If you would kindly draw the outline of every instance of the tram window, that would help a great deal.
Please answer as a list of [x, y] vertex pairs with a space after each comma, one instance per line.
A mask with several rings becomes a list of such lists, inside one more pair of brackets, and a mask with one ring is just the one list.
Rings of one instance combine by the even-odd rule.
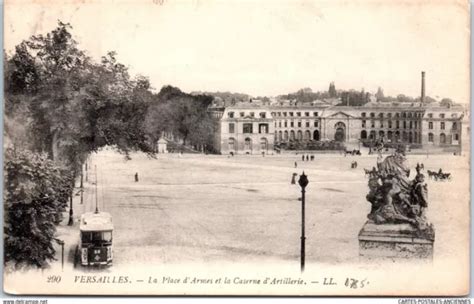
[[86, 243], [89, 242], [103, 241], [108, 242], [112, 241], [112, 232], [110, 231], [105, 231], [103, 232], [83, 232], [82, 235], [82, 242]]

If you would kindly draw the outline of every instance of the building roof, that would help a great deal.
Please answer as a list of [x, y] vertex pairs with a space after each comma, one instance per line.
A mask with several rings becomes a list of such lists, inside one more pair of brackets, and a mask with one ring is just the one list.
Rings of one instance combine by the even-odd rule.
[[112, 218], [110, 214], [105, 212], [99, 212], [97, 213], [89, 212], [85, 213], [81, 216], [80, 227], [80, 231], [102, 231], [113, 230]]

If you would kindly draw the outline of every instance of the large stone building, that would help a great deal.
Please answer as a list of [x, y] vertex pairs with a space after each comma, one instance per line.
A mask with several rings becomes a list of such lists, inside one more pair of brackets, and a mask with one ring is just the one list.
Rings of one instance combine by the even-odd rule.
[[419, 101], [407, 103], [395, 102], [391, 103], [371, 101], [361, 106], [344, 106], [339, 99], [318, 100], [308, 103], [299, 103], [295, 101], [283, 100], [266, 101], [252, 100], [227, 106], [215, 107], [211, 110], [217, 122], [217, 129], [215, 141], [215, 149], [223, 154], [258, 154], [272, 152], [275, 146], [279, 146], [283, 143], [309, 143], [313, 141], [335, 141], [342, 142], [350, 149], [363, 143], [372, 143], [379, 139], [383, 139], [387, 143], [404, 143], [415, 149], [419, 148], [450, 152], [461, 152], [461, 138], [463, 118], [465, 111], [463, 106], [450, 103], [441, 103], [437, 102], [425, 103], [424, 72], [422, 73], [421, 97]]
[[420, 102], [412, 103], [391, 103], [371, 102], [359, 107], [353, 107], [336, 105], [322, 101], [316, 101], [309, 104], [299, 104], [290, 101], [266, 102], [253, 101], [226, 107], [215, 113], [215, 117], [219, 119], [219, 129], [216, 135], [217, 150], [224, 154], [259, 154], [273, 151], [275, 143], [322, 141], [336, 141], [343, 142], [349, 146], [382, 138], [389, 143], [404, 143], [409, 145], [413, 148], [438, 148], [442, 150], [455, 152], [461, 150], [461, 134], [464, 109], [461, 105], [447, 105], [443, 106], [438, 103], [425, 104]]

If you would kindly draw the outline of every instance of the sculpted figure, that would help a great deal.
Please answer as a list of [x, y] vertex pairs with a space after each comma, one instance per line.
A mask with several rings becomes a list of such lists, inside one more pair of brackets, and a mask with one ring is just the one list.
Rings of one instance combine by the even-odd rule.
[[377, 224], [392, 223], [408, 223], [417, 228], [420, 234], [429, 237], [434, 237], [434, 231], [431, 224], [427, 223], [425, 215], [425, 211], [428, 205], [428, 193], [427, 186], [418, 166], [417, 171], [417, 175], [413, 181], [409, 179], [410, 169], [405, 153], [404, 147], [399, 147], [394, 154], [389, 156], [384, 159], [380, 152], [377, 161], [377, 171], [369, 180], [369, 192], [366, 197], [372, 206], [368, 218]]

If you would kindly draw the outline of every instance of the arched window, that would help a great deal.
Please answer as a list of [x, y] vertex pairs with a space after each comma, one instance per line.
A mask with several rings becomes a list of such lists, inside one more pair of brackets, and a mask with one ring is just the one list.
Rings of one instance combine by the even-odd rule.
[[440, 136], [440, 144], [446, 144], [446, 135], [443, 133], [441, 133]]
[[401, 132], [397, 131], [395, 133], [395, 139], [394, 137], [395, 142], [399, 142], [400, 140], [400, 133]]
[[260, 148], [262, 151], [266, 151], [268, 148], [268, 140], [265, 138], [261, 138], [260, 143]]
[[360, 136], [361, 139], [366, 139], [367, 137], [367, 131], [366, 130], [362, 130]]
[[409, 143], [413, 143], [413, 134], [414, 133], [410, 132], [408, 134], [408, 139]]
[[371, 140], [375, 140], [376, 138], [376, 133], [373, 129], [372, 131], [370, 131], [369, 135], [369, 139]]
[[320, 135], [318, 130], [315, 130], [313, 133], [313, 140], [318, 141], [320, 140]]
[[246, 138], [244, 144], [245, 142], [244, 146], [245, 150], [251, 150], [252, 144], [252, 140], [250, 138]]
[[278, 134], [278, 140], [281, 141], [282, 141], [282, 131], [279, 131]]
[[388, 131], [387, 134], [387, 138], [389, 142], [391, 142], [393, 138], [393, 132], [392, 131]]
[[291, 130], [290, 133], [290, 140], [293, 141], [295, 140], [295, 134], [294, 130]]
[[379, 138], [384, 138], [385, 136], [385, 135], [384, 131], [380, 130], [382, 131], [379, 131]]
[[288, 141], [288, 131], [287, 132], [285, 129], [284, 134], [283, 136], [285, 137], [283, 137], [284, 141]]
[[434, 138], [433, 133], [429, 133], [428, 136], [428, 142], [432, 142], [430, 143], [434, 142]]
[[228, 141], [228, 146], [229, 150], [235, 151], [235, 139], [233, 138], [229, 138]]
[[304, 140], [310, 140], [311, 138], [311, 132], [308, 130], [306, 130], [304, 134]]
[[303, 134], [301, 130], [298, 130], [297, 133], [297, 139], [298, 141], [302, 141], [303, 137]]

